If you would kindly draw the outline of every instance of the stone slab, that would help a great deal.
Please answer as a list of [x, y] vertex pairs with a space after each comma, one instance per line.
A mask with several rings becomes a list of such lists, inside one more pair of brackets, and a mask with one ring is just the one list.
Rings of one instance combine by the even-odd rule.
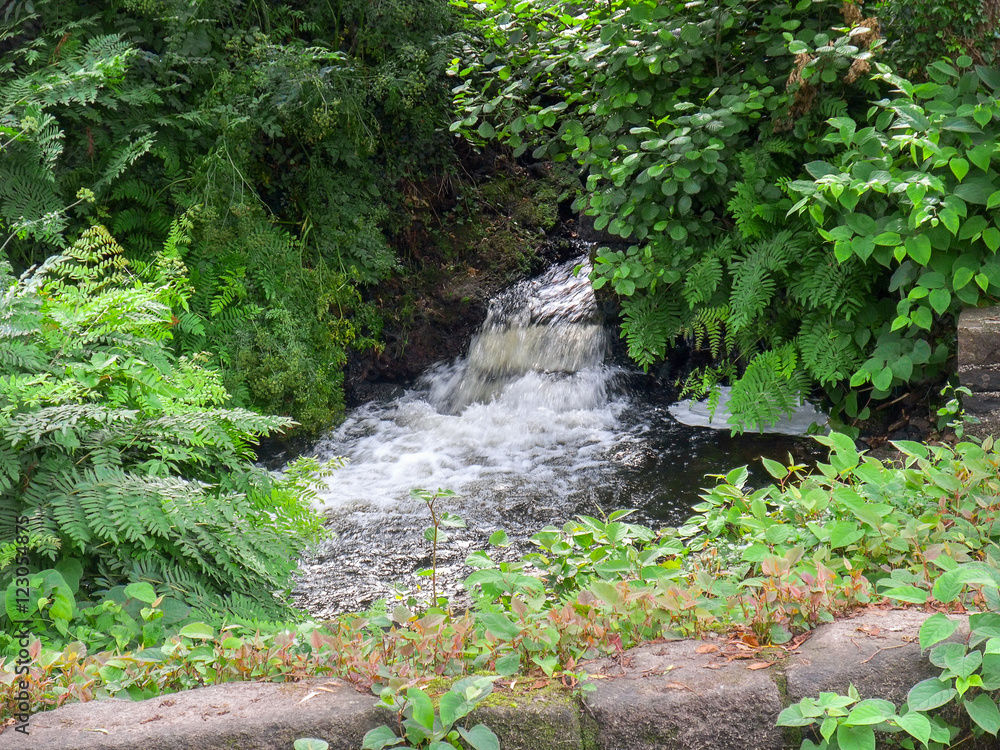
[[[851, 619], [841, 620], [818, 629], [785, 664], [786, 694], [790, 704], [823, 691], [846, 693], [849, 685], [854, 684], [863, 698], [882, 698], [898, 704], [905, 700], [909, 688], [919, 681], [939, 675], [941, 671], [920, 654], [918, 636], [920, 625], [931, 615], [911, 610], [871, 610]], [[969, 633], [967, 617], [954, 616], [961, 624], [951, 640], [965, 639]]]
[[632, 649], [622, 660], [605, 659], [588, 666], [588, 670], [609, 678], [600, 681], [597, 691], [585, 697], [586, 706], [596, 725], [597, 746], [603, 750], [720, 750], [728, 748], [735, 750], [782, 748], [782, 732], [773, 724], [782, 707], [780, 694], [772, 673], [777, 667], [750, 671], [747, 660], [726, 662], [714, 654], [697, 654], [698, 642], [681, 641]]
[[[781, 750], [789, 740], [773, 725], [783, 706], [823, 691], [845, 692], [852, 682], [864, 697], [879, 697], [901, 703], [911, 685], [937, 673], [920, 653], [917, 638], [920, 625], [929, 615], [914, 610], [873, 610], [819, 628], [786, 660], [762, 669], [748, 669], [752, 661], [724, 658], [720, 652], [697, 653], [702, 642], [690, 641], [650, 644], [584, 665], [597, 689], [582, 700], [553, 688], [530, 690], [517, 696], [497, 693], [470, 717], [470, 723], [482, 722], [496, 731], [504, 750]], [[290, 750], [296, 738], [315, 737], [326, 740], [334, 750], [358, 750], [367, 730], [393, 721], [393, 715], [377, 706], [375, 697], [334, 679], [316, 679], [295, 683], [230, 683], [134, 702], [113, 700], [71, 704], [31, 717], [29, 737], [6, 730], [0, 733], [0, 750], [126, 750]], [[968, 634], [967, 618], [963, 621], [953, 638], [962, 639]]]
[[958, 325], [958, 371], [961, 383], [975, 392], [991, 392], [1000, 391], [1000, 307], [965, 309], [960, 315]]
[[110, 700], [68, 704], [53, 711], [36, 714], [30, 718], [28, 738], [9, 729], [0, 734], [0, 748], [22, 750], [244, 750], [290, 750], [296, 738], [323, 737], [336, 750], [358, 750], [365, 732], [386, 721], [387, 714], [376, 708], [373, 696], [359, 693], [339, 680], [309, 680], [296, 683], [229, 683], [180, 692], [138, 702]]

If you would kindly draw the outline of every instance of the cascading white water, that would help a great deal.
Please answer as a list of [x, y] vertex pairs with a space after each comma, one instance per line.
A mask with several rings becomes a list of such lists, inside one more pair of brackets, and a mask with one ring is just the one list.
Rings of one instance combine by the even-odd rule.
[[424, 503], [410, 496], [410, 489], [450, 489], [460, 494], [439, 508], [463, 515], [469, 525], [439, 551], [439, 563], [455, 574], [469, 551], [483, 546], [489, 533], [501, 527], [520, 540], [547, 523], [561, 523], [579, 513], [598, 515], [623, 507], [643, 507], [645, 517], [682, 521], [707, 473], [723, 471], [765, 453], [781, 459], [792, 444], [773, 439], [733, 438], [715, 431], [683, 427], [671, 418], [655, 392], [627, 390], [630, 374], [604, 361], [609, 343], [588, 278], [589, 264], [583, 259], [555, 267], [502, 293], [491, 303], [486, 320], [462, 359], [435, 366], [399, 398], [369, 403], [351, 411], [346, 420], [313, 449], [317, 457], [345, 456], [351, 463], [337, 471], [320, 494], [336, 539], [301, 564], [305, 573], [296, 595], [319, 617], [358, 607], [388, 593], [393, 582], [417, 583], [411, 572], [430, 563], [422, 533], [429, 520]]
[[[625, 403], [609, 396], [609, 382], [617, 371], [603, 363], [607, 344], [588, 277], [589, 265], [582, 260], [555, 266], [541, 277], [520, 283], [497, 297], [490, 305], [486, 321], [471, 343], [467, 357], [435, 366], [405, 395], [386, 403], [370, 403], [354, 411], [343, 424], [316, 447], [320, 455], [343, 455], [352, 461], [329, 481], [329, 489], [321, 494], [332, 512], [346, 507], [389, 508], [411, 505], [409, 490], [446, 488], [465, 494], [484, 483], [511, 482], [545, 476], [554, 491], [566, 493], [593, 461], [593, 455], [614, 445], [618, 415]], [[572, 271], [582, 264], [579, 276]]]

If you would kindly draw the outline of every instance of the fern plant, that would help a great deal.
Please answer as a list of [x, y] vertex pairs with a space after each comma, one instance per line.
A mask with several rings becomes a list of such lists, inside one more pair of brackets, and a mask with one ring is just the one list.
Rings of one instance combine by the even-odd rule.
[[[234, 609], [257, 615], [288, 611], [283, 598], [303, 548], [321, 535], [321, 522], [304, 498], [252, 464], [255, 437], [290, 427], [292, 420], [221, 407], [229, 399], [217, 372], [207, 367], [202, 356], [176, 358], [169, 345], [177, 320], [171, 309], [186, 307], [189, 291], [175, 246], [145, 271], [147, 282], [133, 274], [119, 246], [104, 227], [94, 226], [62, 254], [15, 280], [6, 263], [0, 269], [0, 353], [4, 374], [0, 379], [0, 561], [8, 559], [16, 515], [29, 519], [31, 552], [41, 561], [78, 560], [92, 590], [143, 581], [202, 610]], [[0, 588], [6, 584], [13, 571], [0, 567]]]

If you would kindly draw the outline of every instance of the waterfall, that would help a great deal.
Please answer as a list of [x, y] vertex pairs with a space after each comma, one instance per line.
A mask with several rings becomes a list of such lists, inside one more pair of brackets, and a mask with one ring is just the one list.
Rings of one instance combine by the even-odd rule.
[[[602, 365], [607, 347], [607, 341], [589, 278], [590, 264], [585, 258], [553, 267], [542, 276], [524, 281], [503, 292], [491, 301], [485, 321], [471, 342], [467, 356], [457, 362], [433, 368], [423, 379], [428, 389], [428, 401], [442, 413], [457, 414], [472, 404], [488, 402], [498, 397], [514, 382], [530, 373], [568, 376]], [[605, 397], [604, 392], [578, 393], [592, 406]], [[537, 395], [546, 396], [564, 396], [568, 394], [557, 392]], [[581, 408], [583, 403], [571, 402], [572, 407]], [[556, 407], [552, 402], [539, 405]]]

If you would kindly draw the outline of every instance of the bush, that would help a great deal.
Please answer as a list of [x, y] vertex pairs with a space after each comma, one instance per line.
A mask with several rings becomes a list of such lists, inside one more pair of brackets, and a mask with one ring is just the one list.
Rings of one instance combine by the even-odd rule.
[[[36, 568], [49, 568], [33, 576], [31, 612], [45, 627], [68, 638], [77, 603], [107, 598], [128, 610], [131, 602], [160, 603], [165, 623], [183, 617], [187, 608], [258, 615], [291, 614], [283, 598], [303, 548], [321, 535], [321, 520], [298, 489], [306, 482], [296, 472], [283, 484], [252, 464], [255, 437], [291, 426], [292, 420], [221, 407], [228, 397], [217, 372], [205, 366], [204, 355], [176, 358], [168, 346], [177, 320], [170, 311], [184, 309], [189, 291], [178, 253], [185, 227], [175, 223], [166, 250], [141, 280], [130, 272], [121, 249], [103, 226], [93, 227], [66, 251], [14, 281], [6, 265], [0, 267], [0, 360], [4, 374], [0, 381], [0, 588], [8, 591], [8, 611], [0, 617], [6, 631], [13, 616], [14, 525], [28, 525], [28, 547]], [[107, 623], [100, 612], [92, 612], [94, 628]], [[132, 633], [120, 645], [151, 638]]]

